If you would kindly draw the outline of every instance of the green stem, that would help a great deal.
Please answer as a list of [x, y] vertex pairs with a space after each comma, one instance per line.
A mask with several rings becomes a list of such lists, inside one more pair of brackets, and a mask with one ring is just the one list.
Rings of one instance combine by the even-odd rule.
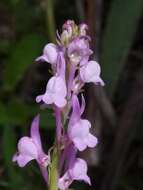
[[52, 157], [52, 161], [50, 171], [50, 177], [49, 186], [49, 190], [58, 190], [58, 156], [59, 158], [58, 153], [57, 147], [55, 147], [53, 153]]
[[49, 39], [50, 41], [55, 42], [55, 26], [54, 11], [54, 3], [53, 1], [55, 0], [46, 0], [46, 22], [47, 28]]

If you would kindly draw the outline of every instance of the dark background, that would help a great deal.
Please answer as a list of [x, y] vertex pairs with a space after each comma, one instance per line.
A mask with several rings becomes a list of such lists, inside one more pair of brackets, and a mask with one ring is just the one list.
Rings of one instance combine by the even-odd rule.
[[0, 190], [37, 190], [46, 189], [46, 187], [35, 162], [31, 162], [25, 168], [21, 169], [11, 161], [13, 155], [16, 150], [16, 144], [18, 139], [24, 135], [28, 135], [31, 121], [34, 116], [39, 112], [41, 113], [41, 124], [40, 129], [45, 151], [51, 146], [54, 139], [54, 131], [55, 127], [54, 118], [51, 110], [40, 110], [38, 105], [35, 102], [35, 97], [45, 91], [45, 86], [50, 76], [49, 72], [49, 65], [46, 63], [37, 64], [34, 60], [42, 53], [42, 49], [46, 43], [55, 41], [55, 34], [56, 28], [60, 29], [63, 23], [68, 19], [74, 19], [77, 23], [86, 22], [89, 26], [89, 33], [92, 38], [91, 45], [94, 51], [94, 58], [99, 61], [102, 69], [102, 77], [106, 84], [104, 88], [91, 85], [86, 85], [84, 93], [86, 97], [87, 104], [84, 116], [92, 122], [93, 126], [93, 130], [99, 139], [98, 147], [94, 150], [89, 150], [79, 155], [87, 160], [89, 165], [89, 174], [92, 180], [92, 187], [88, 187], [86, 184], [77, 182], [71, 186], [72, 189], [83, 190], [91, 189], [102, 190], [143, 190], [143, 86], [143, 0], [0, 0]]

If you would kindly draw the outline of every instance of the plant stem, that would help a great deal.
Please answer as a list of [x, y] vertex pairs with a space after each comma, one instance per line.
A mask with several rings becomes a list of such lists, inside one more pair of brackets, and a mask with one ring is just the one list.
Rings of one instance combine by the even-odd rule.
[[56, 146], [53, 152], [52, 159], [52, 161], [50, 171], [50, 177], [49, 186], [49, 190], [58, 190], [58, 151]]
[[46, 22], [47, 28], [49, 39], [50, 41], [55, 42], [55, 26], [54, 11], [54, 3], [53, 1], [55, 0], [46, 0]]
[[50, 171], [50, 175], [49, 190], [57, 190], [58, 188], [58, 181], [59, 169], [58, 164], [59, 166], [60, 150], [61, 135], [62, 125], [61, 116], [61, 112], [59, 108], [55, 107], [55, 111], [56, 123], [56, 136], [55, 143], [56, 141], [55, 145], [56, 145], [53, 151], [52, 160]]
[[60, 109], [56, 107], [55, 109], [56, 123], [56, 134], [57, 148], [59, 147], [61, 139], [62, 127], [61, 114], [61, 113]]

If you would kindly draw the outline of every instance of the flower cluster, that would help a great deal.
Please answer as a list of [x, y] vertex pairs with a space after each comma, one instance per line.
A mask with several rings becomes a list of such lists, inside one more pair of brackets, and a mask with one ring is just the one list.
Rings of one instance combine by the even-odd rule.
[[[46, 88], [45, 93], [36, 97], [36, 102], [48, 105], [55, 111], [56, 126], [55, 145], [58, 149], [59, 154], [58, 161], [58, 169], [59, 173], [57, 185], [59, 190], [66, 190], [74, 180], [81, 180], [91, 185], [91, 181], [87, 173], [87, 164], [85, 160], [77, 157], [77, 151], [84, 151], [87, 147], [92, 148], [96, 146], [98, 141], [96, 137], [90, 133], [91, 123], [86, 119], [81, 118], [85, 108], [85, 101], [84, 96], [80, 94], [85, 83], [89, 83], [91, 82], [97, 85], [104, 85], [103, 81], [100, 77], [100, 66], [96, 61], [90, 60], [91, 53], [93, 53], [89, 46], [90, 37], [87, 34], [88, 28], [86, 24], [76, 25], [74, 21], [68, 20], [63, 26], [61, 35], [57, 31], [57, 44], [50, 43], [45, 46], [43, 51], [43, 55], [37, 58], [36, 61], [41, 62], [43, 61], [51, 64], [52, 73], [53, 75], [48, 82]], [[28, 162], [35, 159], [39, 166], [45, 180], [48, 184], [48, 176], [47, 167], [52, 163], [50, 150], [46, 155], [42, 148], [39, 132], [39, 115], [35, 117], [32, 123], [30, 137], [24, 137], [19, 140], [18, 145], [18, 152], [14, 155], [13, 160], [17, 162], [20, 167], [24, 167]], [[81, 103], [79, 100], [80, 97]]]

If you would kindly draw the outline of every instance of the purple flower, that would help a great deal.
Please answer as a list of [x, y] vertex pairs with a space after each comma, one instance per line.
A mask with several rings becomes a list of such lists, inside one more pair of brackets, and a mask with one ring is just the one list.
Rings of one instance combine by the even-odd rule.
[[78, 64], [80, 63], [81, 65], [85, 63], [85, 61], [86, 63], [89, 57], [92, 53], [92, 51], [89, 47], [89, 43], [87, 38], [85, 37], [80, 37], [82, 38], [76, 37], [78, 38], [73, 39], [71, 43], [68, 46], [68, 48], [67, 53], [69, 58], [71, 62], [71, 64], [74, 63], [74, 64]]
[[69, 31], [70, 29], [72, 34], [72, 31], [74, 28], [76, 26], [74, 21], [72, 20], [67, 20], [63, 25], [63, 29], [66, 30], [68, 30]]
[[65, 174], [60, 178], [58, 182], [58, 186], [60, 190], [64, 190], [68, 189], [68, 188], [74, 180], [84, 181], [85, 182], [89, 184], [90, 186], [91, 184], [90, 179], [87, 174], [87, 165], [85, 161], [83, 159], [77, 158], [71, 168], [69, 168]]
[[68, 131], [69, 135], [69, 136], [72, 141], [78, 150], [81, 151], [85, 150], [87, 147], [91, 147], [92, 148], [96, 146], [97, 142], [97, 138], [91, 134], [89, 130], [91, 127], [91, 125], [89, 121], [84, 119], [80, 119], [75, 125], [71, 126], [69, 132]]
[[90, 133], [89, 129], [91, 128], [91, 124], [88, 120], [84, 119], [81, 119], [80, 117], [84, 110], [84, 106], [86, 106], [82, 103], [81, 109], [80, 107], [77, 96], [75, 95], [73, 95], [73, 100], [72, 98], [73, 105], [73, 109], [71, 117], [69, 124], [68, 131], [68, 135], [71, 140], [75, 146], [79, 151], [83, 151], [84, 150], [88, 147], [94, 148], [97, 144], [97, 138]]
[[60, 40], [62, 43], [67, 45], [71, 38], [72, 38], [73, 32], [73, 28], [75, 25], [74, 21], [68, 20], [63, 26], [63, 31], [61, 35]]
[[55, 64], [57, 60], [58, 53], [57, 46], [55, 44], [51, 43], [47, 44], [44, 48], [43, 53], [43, 55], [37, 58], [36, 61], [43, 61], [53, 64]]
[[67, 90], [65, 82], [63, 78], [59, 76], [55, 76], [53, 77], [49, 80], [47, 84], [46, 91], [43, 95], [40, 95], [36, 97], [36, 100], [38, 103], [42, 101], [46, 104], [53, 104], [53, 102], [56, 106], [61, 108], [65, 106], [67, 102], [66, 100]]
[[98, 84], [98, 83], [102, 85], [103, 86], [104, 86], [104, 82], [103, 81], [100, 77], [101, 69], [100, 70], [100, 65], [95, 61], [89, 61], [87, 64], [83, 65], [80, 69], [80, 76], [82, 80], [82, 81], [87, 83], [92, 82], [96, 84]]
[[31, 126], [31, 136], [29, 137], [26, 136], [21, 138], [18, 143], [18, 152], [13, 156], [13, 160], [15, 163], [16, 161], [19, 166], [19, 167], [23, 167], [32, 160], [36, 160], [39, 166], [43, 176], [46, 182], [47, 182], [48, 178], [47, 167], [50, 163], [50, 156], [44, 153], [43, 148], [42, 150], [41, 140], [39, 132], [39, 115], [34, 118], [34, 119]]
[[82, 36], [86, 36], [86, 33], [88, 29], [88, 26], [84, 23], [83, 23], [79, 25], [80, 35]]

